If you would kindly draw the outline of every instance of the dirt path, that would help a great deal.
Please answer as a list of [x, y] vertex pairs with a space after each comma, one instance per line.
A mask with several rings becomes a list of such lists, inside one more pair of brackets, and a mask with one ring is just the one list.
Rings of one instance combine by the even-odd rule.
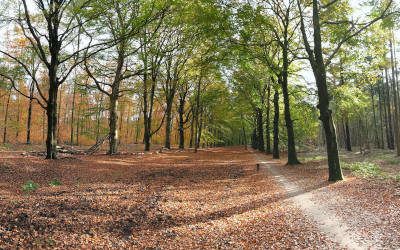
[[315, 192], [320, 192], [323, 188], [311, 191], [306, 191], [286, 178], [284, 172], [280, 170], [277, 163], [273, 161], [264, 159], [267, 158], [260, 154], [256, 154], [257, 160], [261, 163], [260, 167], [266, 171], [267, 171], [268, 175], [273, 177], [287, 192], [290, 201], [300, 208], [303, 213], [314, 222], [316, 227], [323, 233], [327, 235], [331, 240], [337, 243], [344, 248], [349, 249], [369, 249], [374, 245], [370, 242], [367, 242], [362, 238], [358, 232], [351, 228], [340, 218], [336, 215], [335, 211], [327, 206], [315, 201], [317, 200]]

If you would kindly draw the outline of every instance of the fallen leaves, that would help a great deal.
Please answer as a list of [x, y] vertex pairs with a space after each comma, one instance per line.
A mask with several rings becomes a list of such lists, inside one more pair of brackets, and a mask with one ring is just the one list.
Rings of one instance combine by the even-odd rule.
[[[157, 154], [128, 154], [109, 157], [104, 155], [82, 156], [54, 161], [47, 161], [37, 157], [25, 157], [19, 156], [2, 158], [0, 164], [0, 248], [157, 248], [167, 249], [186, 248], [224, 249], [259, 248], [277, 249], [288, 248], [336, 248], [336, 245], [316, 229], [312, 222], [287, 200], [287, 195], [276, 182], [262, 171], [257, 171], [253, 153], [237, 148], [200, 150], [197, 154], [186, 151], [180, 152], [172, 150]], [[325, 178], [320, 170], [310, 168], [286, 169], [291, 180], [300, 183], [316, 184]], [[39, 184], [39, 188], [28, 195], [21, 192], [21, 185], [29, 179]], [[391, 203], [393, 207], [387, 206], [387, 211], [395, 211], [399, 206]], [[342, 196], [351, 199], [351, 192]], [[388, 218], [387, 224], [397, 224], [393, 221]], [[49, 185], [54, 180], [58, 180], [57, 185]], [[345, 187], [341, 187], [339, 192], [344, 192]], [[345, 207], [350, 201], [343, 201]]]

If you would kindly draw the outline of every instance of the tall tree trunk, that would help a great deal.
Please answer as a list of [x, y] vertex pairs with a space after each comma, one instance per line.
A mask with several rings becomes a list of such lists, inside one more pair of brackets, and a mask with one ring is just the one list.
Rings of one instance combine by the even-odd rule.
[[392, 40], [390, 40], [390, 47], [392, 74], [392, 89], [393, 95], [394, 115], [394, 139], [396, 146], [397, 152], [397, 156], [400, 156], [400, 147], [399, 126], [398, 121], [399, 115], [398, 96], [396, 85], [397, 85], [396, 80], [395, 65], [394, 60], [394, 56]]
[[98, 142], [100, 138], [100, 128], [101, 116], [103, 109], [103, 104], [104, 94], [102, 91], [101, 94], [100, 100], [98, 104], [98, 108], [96, 116], [96, 142]]
[[200, 147], [202, 131], [203, 129], [203, 112], [202, 110], [198, 111], [200, 112], [199, 117], [200, 115], [198, 122], [199, 122], [198, 126], [197, 137], [196, 137], [197, 139], [195, 144], [197, 145], [197, 149], [198, 148]]
[[165, 140], [165, 148], [170, 149], [171, 147], [171, 136], [172, 118], [172, 110], [173, 100], [175, 93], [170, 93], [170, 95], [167, 99], [166, 104], [166, 114]]
[[48, 99], [46, 113], [47, 111], [47, 128], [46, 151], [46, 159], [57, 159], [57, 140], [56, 136], [57, 126], [57, 103], [58, 87], [58, 83], [56, 79], [56, 70], [52, 69], [49, 73], [49, 79], [50, 85], [48, 95], [49, 95]]
[[194, 135], [195, 143], [195, 152], [197, 152], [197, 148], [198, 150], [200, 140], [198, 139], [199, 135], [198, 136], [199, 126], [199, 122], [200, 104], [200, 92], [202, 77], [200, 74], [199, 79], [197, 84], [196, 99], [196, 114], [195, 137]]
[[29, 103], [28, 110], [27, 127], [27, 131], [26, 144], [31, 144], [31, 132], [32, 114], [33, 99], [34, 91], [34, 82], [32, 81], [30, 85], [29, 92]]
[[110, 97], [110, 106], [109, 110], [110, 114], [109, 121], [109, 149], [108, 154], [112, 155], [117, 153], [118, 141], [118, 128], [117, 130], [118, 115], [117, 111], [118, 105], [118, 97], [116, 93], [113, 93]]
[[8, 122], [9, 110], [11, 95], [11, 89], [10, 89], [8, 94], [6, 103], [4, 119], [3, 137], [3, 142], [4, 144], [8, 142], [7, 138], [7, 134]]
[[189, 148], [192, 148], [193, 147], [194, 137], [195, 136], [194, 134], [195, 132], [194, 133], [195, 124], [194, 126], [195, 119], [193, 114], [191, 121], [190, 129], [191, 127], [190, 133]]
[[[295, 138], [293, 124], [293, 120], [291, 119], [290, 106], [290, 101], [288, 89], [288, 71], [289, 69], [288, 52], [289, 45], [287, 39], [285, 39], [283, 53], [283, 61], [282, 76], [280, 77], [283, 97], [284, 107], [284, 113], [285, 121], [287, 132], [288, 160], [287, 165], [295, 165], [300, 163], [297, 157], [296, 149], [295, 144]], [[285, 30], [287, 28], [285, 25]], [[287, 36], [287, 29], [286, 33]]]
[[270, 123], [270, 111], [271, 107], [270, 103], [271, 89], [271, 87], [269, 83], [267, 90], [267, 100], [266, 98], [267, 103], [266, 112], [266, 132], [265, 130], [266, 136], [266, 153], [269, 154], [271, 153], [271, 148]]
[[60, 143], [60, 117], [61, 113], [62, 99], [62, 90], [60, 87], [59, 92], [59, 99], [58, 97], [59, 101], [58, 105], [57, 120], [57, 142]]
[[373, 118], [374, 134], [374, 138], [375, 146], [378, 148], [380, 148], [380, 142], [378, 134], [378, 130], [376, 114], [375, 105], [374, 91], [372, 87], [371, 88], [371, 100], [372, 104]]
[[[337, 141], [335, 128], [332, 116], [332, 112], [329, 106], [330, 96], [328, 90], [326, 78], [326, 71], [325, 64], [323, 57], [320, 23], [320, 15], [319, 0], [312, 0], [313, 12], [312, 19], [313, 27], [314, 49], [311, 49], [309, 44], [303, 18], [301, 15], [301, 31], [309, 59], [317, 85], [319, 102], [318, 106], [320, 113], [320, 119], [323, 125], [326, 141], [326, 147], [328, 159], [329, 175], [329, 181], [335, 181], [342, 180], [343, 176], [340, 164]], [[300, 1], [298, 1], [299, 10], [302, 11], [300, 5]]]
[[74, 145], [74, 125], [75, 119], [74, 121], [75, 115], [76, 97], [76, 80], [74, 80], [73, 90], [72, 101], [71, 113], [70, 136], [70, 144], [73, 145]]
[[344, 123], [345, 131], [345, 142], [346, 150], [350, 152], [352, 151], [351, 142], [351, 138], [349, 126], [349, 123], [347, 115], [346, 114], [345, 121], [345, 125]]
[[257, 148], [259, 151], [264, 152], [265, 150], [264, 146], [264, 141], [263, 124], [263, 113], [261, 108], [257, 108], [256, 110], [257, 118], [257, 140], [258, 138]]
[[383, 116], [384, 103], [382, 99], [382, 87], [383, 79], [379, 79], [381, 80], [378, 80], [378, 95], [379, 101], [378, 101], [380, 124], [380, 141], [381, 149], [384, 149], [384, 131], [383, 120], [384, 114]]
[[184, 133], [184, 115], [185, 99], [181, 97], [179, 99], [178, 115], [179, 113], [179, 128], [178, 126], [179, 134], [179, 149], [184, 149], [184, 140], [185, 142]]
[[386, 82], [385, 80], [386, 86], [386, 96], [387, 114], [387, 128], [388, 144], [388, 148], [392, 150], [394, 149], [394, 140], [392, 123], [393, 119], [392, 118], [391, 105], [390, 90], [389, 83], [389, 79], [388, 75], [387, 68], [385, 68], [385, 74]]
[[18, 144], [19, 140], [19, 136], [20, 122], [20, 116], [21, 118], [20, 111], [20, 97], [18, 92], [17, 95], [17, 117], [16, 121], [17, 119], [16, 134], [16, 141]]
[[247, 137], [245, 128], [243, 122], [243, 116], [241, 113], [242, 132], [243, 136], [243, 141], [246, 151], [247, 149]]
[[280, 158], [279, 141], [279, 94], [278, 90], [275, 90], [273, 104], [274, 102], [274, 112], [273, 131], [273, 157], [274, 159], [278, 159]]

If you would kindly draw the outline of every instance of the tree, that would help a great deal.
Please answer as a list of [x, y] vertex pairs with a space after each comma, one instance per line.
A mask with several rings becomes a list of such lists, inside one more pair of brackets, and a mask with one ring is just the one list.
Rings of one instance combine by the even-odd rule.
[[326, 13], [333, 12], [333, 14], [338, 1], [333, 1], [323, 6], [318, 0], [312, 0], [312, 28], [313, 32], [312, 36], [314, 44], [314, 48], [312, 50], [307, 33], [304, 19], [304, 10], [301, 1], [297, 0], [298, 7], [300, 14], [300, 23], [301, 31], [306, 52], [315, 78], [318, 91], [318, 95], [319, 101], [318, 106], [320, 113], [320, 119], [323, 125], [326, 139], [326, 146], [328, 158], [329, 174], [329, 181], [335, 181], [342, 180], [343, 176], [340, 165], [335, 126], [332, 117], [332, 112], [330, 108], [330, 97], [327, 84], [326, 66], [330, 64], [332, 60], [342, 46], [342, 45], [368, 28], [374, 23], [380, 20], [386, 15], [388, 10], [392, 3], [392, 0], [386, 5], [382, 13], [372, 20], [365, 23], [359, 24], [349, 20], [340, 21], [338, 22], [326, 20], [326, 24], [331, 24], [336, 25], [339, 23], [345, 24], [343, 35], [336, 39], [336, 45], [328, 57], [324, 60], [322, 44], [321, 25], [321, 11], [325, 10]]

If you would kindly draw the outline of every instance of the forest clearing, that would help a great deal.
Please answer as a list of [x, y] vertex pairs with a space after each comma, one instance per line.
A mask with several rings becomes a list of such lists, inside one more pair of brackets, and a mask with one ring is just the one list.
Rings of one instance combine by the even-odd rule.
[[400, 0], [66, 0], [0, 0], [0, 249], [334, 249], [400, 249], [400, 97], [399, 76]]

